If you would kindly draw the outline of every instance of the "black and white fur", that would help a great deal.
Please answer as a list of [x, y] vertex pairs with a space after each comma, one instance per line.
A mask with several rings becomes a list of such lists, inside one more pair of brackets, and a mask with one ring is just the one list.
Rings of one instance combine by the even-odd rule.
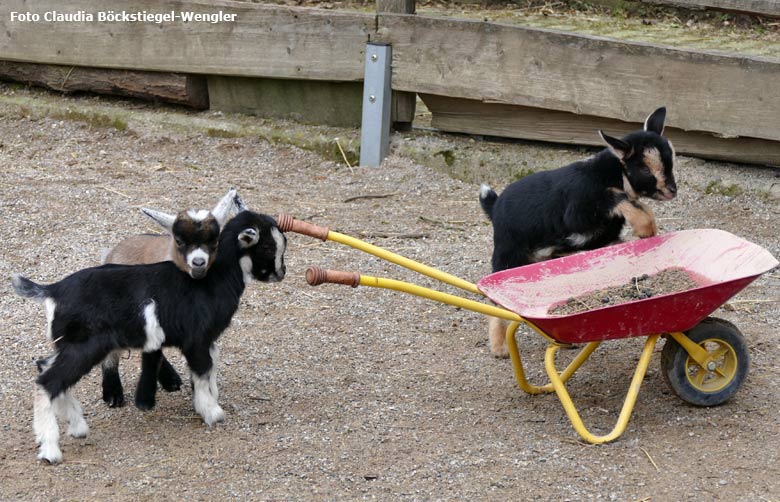
[[[480, 190], [480, 204], [493, 223], [493, 241], [492, 268], [495, 272], [581, 251], [599, 248], [617, 242], [624, 224], [628, 222], [636, 236], [643, 238], [657, 234], [655, 219], [650, 209], [638, 200], [641, 196], [665, 201], [674, 198], [677, 190], [673, 172], [675, 152], [672, 143], [663, 136], [666, 109], [661, 107], [646, 118], [643, 130], [634, 132], [620, 139], [598, 132], [608, 147], [594, 156], [554, 170], [535, 173], [510, 184], [499, 197], [489, 186], [483, 185]], [[505, 358], [508, 354], [504, 337], [505, 323], [491, 317], [490, 334], [491, 353]]]
[[229, 325], [247, 283], [252, 279], [267, 282], [280, 282], [285, 276], [284, 254], [287, 241], [272, 217], [244, 210], [228, 222], [221, 233], [216, 257], [207, 276], [199, 280], [193, 279], [170, 262], [134, 266], [108, 265], [81, 270], [54, 284], [39, 285], [17, 274], [11, 280], [18, 295], [35, 299], [44, 305], [47, 321], [47, 335], [54, 346], [54, 353], [39, 364], [41, 372], [36, 381], [33, 428], [40, 447], [38, 458], [53, 463], [61, 462], [57, 417], [69, 420], [68, 433], [75, 437], [86, 437], [88, 428], [80, 405], [70, 392], [71, 387], [114, 350], [130, 349], [154, 352], [165, 346], [178, 347], [183, 354], [191, 371], [194, 407], [208, 426], [224, 420], [224, 412], [218, 403], [216, 350], [215, 341]]
[[[119, 264], [130, 265], [155, 263], [163, 261], [171, 261], [184, 272], [196, 280], [205, 277], [216, 255], [216, 246], [220, 230], [230, 217], [246, 208], [235, 188], [231, 188], [211, 211], [190, 209], [173, 215], [142, 207], [142, 212], [169, 233], [163, 235], [145, 234], [128, 237], [106, 253], [103, 264]], [[164, 390], [171, 392], [179, 390], [182, 383], [180, 376], [161, 352], [149, 352], [142, 355], [141, 376], [136, 390], [135, 403], [139, 409], [149, 410], [154, 407], [156, 399], [156, 381], [159, 381]], [[125, 403], [124, 391], [119, 372], [120, 350], [108, 355], [102, 364], [102, 398], [111, 407], [122, 407]]]

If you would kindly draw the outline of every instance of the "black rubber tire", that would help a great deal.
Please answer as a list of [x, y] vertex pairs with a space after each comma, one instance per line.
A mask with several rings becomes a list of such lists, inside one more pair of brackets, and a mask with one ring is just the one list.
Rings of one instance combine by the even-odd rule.
[[661, 356], [661, 366], [662, 372], [671, 390], [683, 400], [697, 406], [715, 406], [725, 403], [735, 394], [748, 374], [750, 358], [747, 345], [743, 336], [736, 326], [729, 322], [718, 318], [709, 317], [684, 334], [697, 344], [707, 343], [727, 350], [718, 367], [727, 375], [717, 375], [713, 372], [706, 372], [702, 378], [712, 377], [705, 383], [696, 384], [692, 379], [705, 370], [697, 365], [689, 356], [686, 350], [670, 336], [667, 337]]

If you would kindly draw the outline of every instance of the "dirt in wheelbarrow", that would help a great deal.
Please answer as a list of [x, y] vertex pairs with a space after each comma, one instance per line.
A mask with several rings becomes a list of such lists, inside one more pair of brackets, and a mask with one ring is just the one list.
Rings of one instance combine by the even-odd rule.
[[551, 315], [561, 316], [574, 314], [608, 306], [612, 306], [692, 289], [698, 285], [689, 272], [680, 268], [669, 268], [653, 274], [644, 274], [631, 278], [627, 284], [599, 289], [568, 299], [563, 303], [552, 308], [547, 312]]
[[[14, 294], [7, 279], [14, 272], [45, 283], [99, 262], [102, 250], [130, 234], [157, 230], [137, 209], [141, 206], [167, 211], [212, 205], [233, 185], [251, 208], [273, 215], [281, 211], [362, 239], [474, 282], [490, 272], [492, 230], [478, 203], [479, 181], [488, 181], [500, 192], [512, 178], [491, 169], [524, 159], [518, 169], [554, 167], [593, 154], [593, 150], [532, 143], [500, 143], [414, 131], [393, 136], [393, 155], [378, 169], [358, 167], [283, 143], [283, 137], [346, 141], [348, 131], [214, 113], [195, 113], [134, 102], [43, 94], [0, 86], [0, 277], [0, 437], [0, 500], [455, 500], [780, 501], [780, 401], [779, 272], [767, 273], [714, 314], [732, 322], [745, 334], [752, 359], [747, 381], [731, 401], [714, 409], [688, 406], [669, 390], [659, 369], [659, 342], [626, 432], [614, 443], [591, 447], [578, 439], [555, 395], [528, 396], [518, 389], [509, 360], [491, 357], [487, 345], [487, 319], [472, 312], [384, 290], [327, 285], [308, 287], [303, 272], [313, 265], [405, 280], [475, 299], [480, 299], [343, 246], [288, 233], [287, 276], [281, 284], [249, 284], [231, 326], [220, 339], [219, 400], [227, 420], [209, 429], [194, 411], [186, 364], [177, 350], [164, 351], [186, 382], [180, 392], [158, 392], [156, 408], [145, 413], [132, 405], [140, 364], [138, 354], [124, 355], [120, 367], [128, 406], [112, 410], [101, 400], [100, 371], [95, 369], [74, 388], [91, 429], [88, 438], [61, 437], [64, 463], [53, 467], [37, 462], [32, 424], [35, 359], [50, 353], [43, 308]], [[679, 196], [671, 202], [649, 201], [662, 232], [700, 227], [721, 228], [757, 243], [780, 256], [778, 171], [679, 157], [676, 168]], [[586, 424], [596, 433], [607, 433], [615, 422], [644, 339], [606, 341], [567, 384]], [[530, 381], [543, 383], [545, 340], [524, 327], [517, 336]], [[450, 178], [442, 155], [430, 155], [439, 165], [424, 165], [405, 156], [407, 149], [423, 152], [453, 151], [472, 167], [470, 182]], [[279, 133], [272, 142], [255, 133], [262, 128]], [[575, 352], [561, 349], [558, 362], [562, 367]]]

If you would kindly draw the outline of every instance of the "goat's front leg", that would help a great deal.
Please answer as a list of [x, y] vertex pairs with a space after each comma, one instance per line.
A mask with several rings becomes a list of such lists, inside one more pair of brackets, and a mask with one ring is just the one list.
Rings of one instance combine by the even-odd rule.
[[618, 202], [613, 210], [613, 214], [622, 216], [632, 228], [634, 236], [641, 238], [651, 237], [658, 234], [655, 218], [650, 208], [637, 200], [631, 200], [624, 198]]
[[162, 354], [161, 349], [149, 352], [142, 352], [141, 374], [137, 385], [135, 399], [135, 404], [138, 409], [146, 411], [153, 409], [156, 403], [157, 377], [161, 362]]
[[225, 420], [224, 412], [217, 402], [218, 396], [216, 376], [217, 372], [217, 364], [218, 348], [212, 344], [206, 351], [204, 347], [199, 347], [185, 351], [184, 355], [190, 368], [193, 387], [193, 402], [196, 412], [200, 414], [206, 424], [210, 426]]
[[102, 363], [102, 399], [111, 407], [121, 407], [125, 405], [124, 393], [118, 369], [121, 351], [114, 351], [107, 356]]

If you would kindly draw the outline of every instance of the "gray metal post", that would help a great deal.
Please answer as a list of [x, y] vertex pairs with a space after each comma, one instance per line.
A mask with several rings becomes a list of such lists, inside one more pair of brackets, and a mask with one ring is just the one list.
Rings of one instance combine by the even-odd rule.
[[378, 167], [387, 155], [389, 148], [389, 138], [391, 103], [391, 46], [387, 44], [373, 43], [368, 43], [366, 47], [366, 56], [362, 113], [360, 164], [364, 166]]

